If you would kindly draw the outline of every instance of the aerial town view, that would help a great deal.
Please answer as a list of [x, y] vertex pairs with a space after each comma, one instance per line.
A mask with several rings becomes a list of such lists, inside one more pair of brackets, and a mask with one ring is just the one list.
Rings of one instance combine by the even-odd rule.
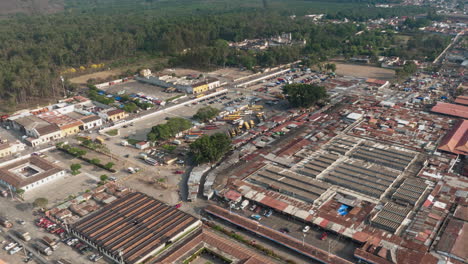
[[460, 0], [0, 0], [0, 264], [36, 263], [41, 264], [158, 264], [260, 264], [355, 263], [388, 264], [468, 264], [468, 76], [464, 76], [468, 65], [468, 1]]

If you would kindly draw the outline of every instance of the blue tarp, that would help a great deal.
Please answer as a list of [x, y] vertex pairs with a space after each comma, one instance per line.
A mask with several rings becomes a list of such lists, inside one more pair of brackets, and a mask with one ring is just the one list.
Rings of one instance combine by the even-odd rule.
[[120, 101], [123, 99], [119, 96], [117, 96], [116, 95], [115, 100]]
[[350, 208], [346, 205], [341, 205], [339, 209], [338, 210], [338, 214], [343, 216], [348, 214], [348, 208]]
[[444, 99], [449, 99], [445, 96], [442, 96], [439, 98]]

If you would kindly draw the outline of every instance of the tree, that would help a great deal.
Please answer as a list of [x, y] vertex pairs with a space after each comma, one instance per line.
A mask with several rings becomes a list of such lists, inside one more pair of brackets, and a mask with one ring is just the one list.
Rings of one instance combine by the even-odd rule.
[[16, 189], [15, 193], [16, 192], [21, 198], [22, 196], [25, 192], [25, 190], [20, 188], [21, 189]]
[[397, 69], [396, 73], [396, 77], [400, 80], [404, 79], [413, 74], [416, 73], [417, 69], [417, 65], [413, 62], [409, 62], [404, 65], [402, 69]]
[[230, 150], [231, 146], [231, 141], [227, 135], [221, 133], [217, 133], [210, 136], [205, 135], [198, 139], [190, 145], [190, 149], [194, 160], [197, 164], [207, 163], [208, 162], [212, 163], [217, 161], [224, 156], [226, 152]]
[[210, 106], [205, 106], [207, 107], [200, 108], [197, 112], [192, 118], [200, 122], [206, 122], [212, 119], [218, 115], [220, 111], [217, 109]]
[[113, 168], [112, 167], [116, 164], [112, 162], [109, 162], [105, 164], [104, 167], [109, 170]]
[[101, 183], [102, 182], [106, 182], [108, 180], [108, 176], [104, 174], [100, 176]]
[[90, 160], [90, 163], [96, 165], [100, 164], [101, 161], [98, 159], [96, 158], [94, 158]]
[[151, 141], [166, 140], [170, 138], [175, 136], [175, 135], [192, 127], [192, 123], [188, 120], [183, 118], [171, 118], [165, 123], [167, 124], [160, 124], [153, 127], [152, 127], [151, 131], [147, 134], [147, 137], [148, 141]]
[[38, 198], [33, 202], [33, 206], [36, 207], [44, 208], [46, 207], [48, 203], [48, 199], [44, 198]]
[[71, 170], [73, 175], [79, 174], [80, 173], [79, 170], [80, 170], [82, 166], [79, 164], [71, 164], [70, 167]]
[[131, 113], [136, 111], [138, 108], [138, 106], [133, 102], [129, 102], [131, 103], [126, 103], [122, 109], [127, 112]]
[[288, 84], [283, 87], [283, 93], [286, 97], [286, 98], [293, 107], [307, 108], [312, 106], [324, 99], [326, 99], [328, 96], [324, 87], [316, 84], [302, 84]]

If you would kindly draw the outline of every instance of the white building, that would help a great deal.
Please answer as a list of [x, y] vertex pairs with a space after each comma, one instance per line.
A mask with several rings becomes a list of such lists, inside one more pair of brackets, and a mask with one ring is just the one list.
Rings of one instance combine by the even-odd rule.
[[83, 123], [82, 127], [80, 127], [80, 129], [85, 130], [87, 130], [95, 128], [102, 126], [103, 123], [101, 118], [99, 116], [93, 115], [89, 115], [91, 116], [87, 116], [80, 119]]
[[47, 184], [54, 180], [61, 178], [66, 174], [65, 170], [38, 156], [31, 156], [0, 167], [0, 184], [12, 189], [14, 191], [21, 189], [28, 191]]

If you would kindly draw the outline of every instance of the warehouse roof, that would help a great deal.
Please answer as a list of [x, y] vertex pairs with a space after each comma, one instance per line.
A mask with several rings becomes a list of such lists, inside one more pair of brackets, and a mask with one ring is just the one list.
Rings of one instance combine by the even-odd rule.
[[457, 104], [466, 105], [468, 105], [468, 96], [458, 96], [454, 102]]
[[454, 116], [464, 118], [468, 118], [468, 106], [459, 105], [441, 102], [438, 102], [431, 110], [432, 112]]
[[121, 252], [125, 263], [136, 263], [140, 262], [161, 250], [167, 245], [176, 241], [178, 236], [187, 232], [202, 222], [192, 216], [165, 204], [142, 193], [136, 192], [122, 197], [107, 205], [98, 211], [81, 220], [72, 226], [74, 233], [85, 238], [101, 250], [103, 250], [118, 259]]
[[456, 123], [452, 129], [444, 136], [439, 145], [438, 149], [457, 154], [464, 154], [468, 153], [468, 120], [461, 120]]
[[190, 237], [187, 238], [187, 243], [180, 244], [173, 249], [164, 254], [164, 256], [159, 257], [154, 260], [150, 260], [146, 263], [185, 263], [184, 261], [190, 257], [200, 246], [207, 248], [216, 248], [217, 251], [221, 251], [229, 260], [232, 257], [236, 259], [241, 263], [263, 264], [264, 263], [277, 263], [273, 259], [263, 256], [248, 248], [244, 247], [232, 240], [222, 237], [211, 231], [209, 227], [204, 227]]

